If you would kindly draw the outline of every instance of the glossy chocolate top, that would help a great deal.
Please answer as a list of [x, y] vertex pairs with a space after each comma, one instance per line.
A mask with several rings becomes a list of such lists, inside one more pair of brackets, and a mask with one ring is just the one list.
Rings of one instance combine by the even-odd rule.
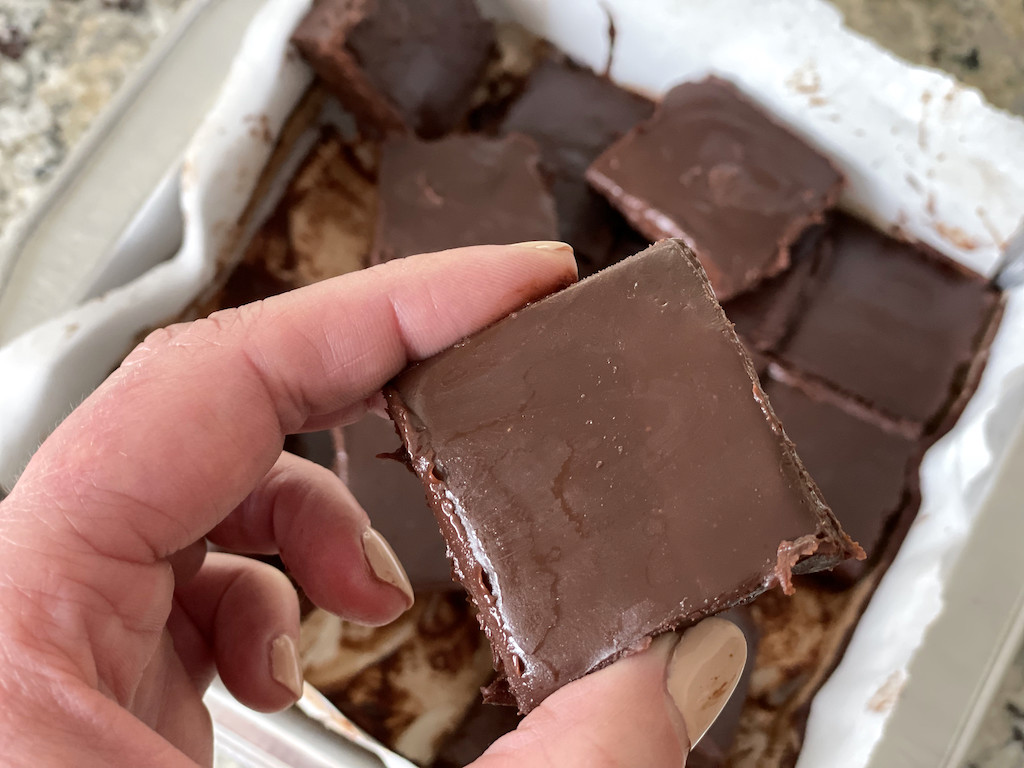
[[379, 209], [372, 261], [377, 263], [414, 254], [462, 246], [558, 239], [554, 203], [538, 170], [536, 146], [527, 137], [516, 135], [497, 140], [474, 135], [460, 135], [428, 143], [411, 138], [393, 137], [383, 144], [379, 177]]
[[496, 658], [521, 711], [528, 712], [555, 689], [644, 644], [646, 637], [748, 600], [779, 581], [787, 583], [792, 565], [808, 570], [832, 565], [855, 549], [835, 523], [778, 425], [736, 336], [717, 303], [693, 254], [677, 241], [665, 241], [578, 284], [527, 307], [452, 348], [401, 373], [386, 390], [388, 402], [455, 557], [456, 572], [478, 606]]
[[[904, 491], [918, 451], [917, 442], [895, 432], [887, 431], [825, 400], [778, 381], [769, 381], [765, 387], [772, 405], [805, 464], [845, 531], [864, 548], [870, 558], [875, 552], [887, 523], [904, 502]], [[861, 570], [858, 563], [843, 563], [843, 577], [854, 578]]]
[[503, 133], [519, 132], [531, 136], [540, 148], [542, 169], [550, 179], [559, 217], [559, 238], [573, 245], [583, 273], [589, 274], [635, 252], [638, 240], [620, 214], [589, 187], [584, 178], [586, 168], [602, 151], [654, 111], [653, 101], [619, 87], [606, 78], [562, 60], [545, 59], [534, 70], [522, 94], [510, 109], [501, 127]]
[[698, 254], [719, 300], [726, 300], [787, 267], [789, 246], [838, 199], [842, 178], [828, 160], [776, 123], [726, 82], [712, 77], [702, 82], [679, 85], [668, 92], [653, 117], [605, 151], [588, 169], [587, 179], [613, 203], [637, 229], [653, 240], [679, 236]]
[[367, 413], [361, 420], [338, 431], [339, 474], [370, 517], [372, 524], [393, 547], [416, 590], [442, 590], [459, 589], [453, 579], [443, 540], [425, 497], [422, 484], [405, 463], [389, 456], [404, 449], [391, 421]]
[[978, 348], [999, 301], [997, 292], [983, 279], [930, 250], [896, 240], [848, 216], [837, 216], [829, 230], [831, 253], [828, 269], [781, 352], [781, 357], [797, 369], [817, 377], [889, 415], [924, 425], [941, 417]]
[[318, 0], [295, 32], [294, 42], [319, 75], [354, 113], [362, 125], [384, 131], [410, 130], [426, 138], [439, 137], [457, 126], [470, 109], [473, 92], [484, 71], [495, 39], [491, 24], [481, 17], [473, 0], [432, 0], [423, 3], [406, 0]]

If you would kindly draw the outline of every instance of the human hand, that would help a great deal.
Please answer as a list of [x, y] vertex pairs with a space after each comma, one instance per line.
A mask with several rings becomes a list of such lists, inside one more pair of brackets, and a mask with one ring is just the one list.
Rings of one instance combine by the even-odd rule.
[[[278, 553], [313, 602], [348, 619], [371, 624], [387, 623], [409, 607], [413, 596], [404, 572], [363, 511], [332, 473], [281, 451], [285, 434], [327, 428], [359, 417], [387, 381], [411, 360], [429, 356], [524, 304], [576, 279], [571, 251], [509, 246], [472, 248], [401, 260], [153, 334], [43, 443], [0, 510], [0, 757], [6, 765], [210, 765], [213, 729], [200, 697], [216, 671], [239, 701], [261, 710], [283, 709], [299, 696], [301, 679], [296, 652], [300, 617], [295, 592], [283, 574], [257, 561], [224, 553], [206, 553], [206, 541], [249, 553]], [[680, 765], [687, 750], [686, 726], [665, 683], [671, 641], [661, 639], [650, 649], [561, 690], [481, 759], [480, 765]]]

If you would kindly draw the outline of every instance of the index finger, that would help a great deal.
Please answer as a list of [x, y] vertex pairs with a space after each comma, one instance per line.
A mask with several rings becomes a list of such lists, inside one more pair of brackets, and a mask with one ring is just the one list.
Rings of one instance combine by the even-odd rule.
[[59, 534], [63, 530], [88, 540], [98, 551], [140, 563], [162, 558], [201, 537], [239, 504], [280, 455], [284, 436], [363, 401], [412, 360], [426, 358], [529, 301], [574, 281], [576, 272], [570, 248], [542, 244], [467, 248], [394, 261], [192, 323], [156, 331], [128, 356], [120, 368], [59, 427], [34, 456], [11, 496], [26, 499], [45, 497], [47, 504], [30, 512]]

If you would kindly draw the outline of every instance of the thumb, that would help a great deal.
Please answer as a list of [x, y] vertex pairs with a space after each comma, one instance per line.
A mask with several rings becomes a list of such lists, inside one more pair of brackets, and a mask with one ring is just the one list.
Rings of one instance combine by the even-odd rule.
[[722, 618], [706, 619], [682, 634], [671, 633], [658, 638], [643, 652], [624, 659], [568, 685], [551, 695], [514, 730], [494, 743], [470, 768], [568, 768], [599, 765], [608, 768], [643, 765], [652, 768], [683, 766], [691, 746], [705, 733], [733, 692], [746, 662], [746, 642], [739, 628]]

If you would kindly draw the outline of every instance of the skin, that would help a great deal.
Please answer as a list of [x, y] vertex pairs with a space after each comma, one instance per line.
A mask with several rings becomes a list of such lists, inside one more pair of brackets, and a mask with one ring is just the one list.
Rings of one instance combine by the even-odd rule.
[[[270, 712], [292, 704], [296, 696], [271, 675], [270, 644], [283, 634], [298, 642], [299, 610], [295, 592], [283, 574], [257, 561], [222, 552], [206, 554], [206, 540], [243, 553], [279, 553], [302, 588], [317, 604], [348, 619], [376, 625], [391, 621], [409, 606], [402, 591], [374, 577], [360, 543], [369, 518], [333, 473], [282, 451], [284, 435], [350, 423], [379, 402], [381, 386], [410, 361], [428, 357], [518, 307], [577, 279], [570, 252], [489, 245], [400, 260], [200, 320], [156, 331], [137, 347], [103, 385], [66, 419], [36, 453], [9, 497], [0, 504], [0, 763], [12, 766], [188, 766], [212, 762], [212, 727], [200, 697], [216, 672], [240, 702]], [[561, 689], [475, 764], [479, 768], [523, 766], [680, 766], [686, 758], [685, 728], [664, 687], [671, 643], [658, 641], [648, 650]]]

